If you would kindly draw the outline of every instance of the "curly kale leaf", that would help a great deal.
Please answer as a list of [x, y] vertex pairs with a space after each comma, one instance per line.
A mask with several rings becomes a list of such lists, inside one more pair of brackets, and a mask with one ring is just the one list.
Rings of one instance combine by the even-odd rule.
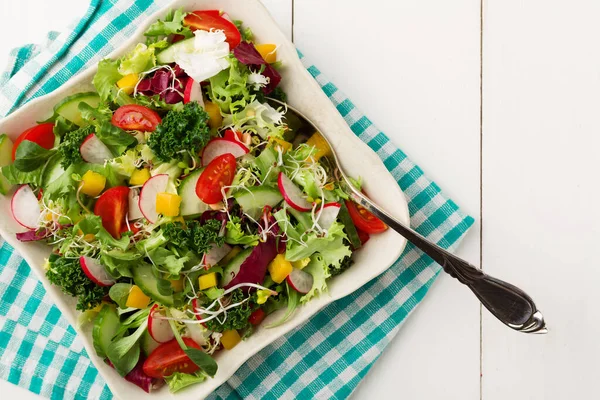
[[346, 256], [341, 262], [341, 264], [339, 268], [330, 268], [331, 277], [332, 276], [334, 276], [339, 275], [345, 271], [349, 268], [354, 264], [354, 261], [351, 256]]
[[103, 298], [108, 292], [108, 288], [99, 286], [90, 280], [85, 274], [80, 266], [78, 258], [70, 259], [53, 254], [49, 257], [49, 267], [46, 273], [48, 280], [53, 284], [59, 286], [64, 293], [77, 298], [78, 302], [75, 309], [83, 311], [91, 309], [100, 304]]
[[184, 105], [181, 110], [170, 110], [165, 117], [148, 140], [148, 145], [160, 160], [167, 163], [173, 159], [182, 159], [186, 151], [197, 153], [204, 147], [210, 138], [210, 129], [207, 124], [209, 117], [207, 113], [203, 110], [197, 102], [191, 102]]
[[[227, 317], [224, 323], [222, 325], [216, 318], [206, 322], [207, 329], [217, 332], [222, 332], [226, 330], [231, 330], [233, 329], [240, 330], [248, 328], [250, 324], [248, 320], [251, 314], [254, 310], [253, 306], [250, 303], [250, 301], [245, 301], [244, 303], [234, 308], [227, 311]], [[232, 304], [241, 302], [247, 298], [242, 289], [237, 289], [231, 293], [229, 300], [229, 304]]]
[[186, 250], [190, 250], [199, 255], [208, 252], [214, 243], [218, 246], [222, 246], [225, 238], [218, 235], [221, 228], [221, 222], [217, 220], [208, 220], [203, 226], [197, 221], [190, 221], [185, 228], [180, 224], [172, 223], [165, 224], [162, 228], [163, 234], [170, 245]]
[[65, 133], [59, 146], [58, 151], [62, 158], [61, 164], [64, 169], [68, 168], [71, 165], [79, 163], [83, 161], [80, 151], [80, 147], [85, 138], [94, 132], [94, 126], [86, 126], [70, 132]]

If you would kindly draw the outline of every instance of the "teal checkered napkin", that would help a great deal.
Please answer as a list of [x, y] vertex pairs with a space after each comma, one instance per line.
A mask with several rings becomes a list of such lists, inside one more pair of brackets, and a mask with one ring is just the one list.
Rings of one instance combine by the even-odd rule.
[[[253, 357], [213, 394], [210, 398], [345, 398], [349, 396], [397, 332], [402, 323], [423, 298], [440, 271], [440, 267], [409, 244], [400, 259], [386, 272], [351, 295], [328, 306], [302, 326], [276, 341]], [[29, 267], [11, 247], [0, 239], [0, 377], [49, 398], [56, 399], [112, 398], [112, 394], [90, 361], [74, 330], [65, 320]], [[84, 17], [65, 33], [49, 35], [47, 44], [43, 46], [25, 46], [12, 52], [12, 61], [0, 80], [0, 113], [6, 114], [33, 98], [53, 91], [75, 74], [105, 56], [134, 31], [137, 23], [169, 1], [136, 0], [93, 0]], [[376, 151], [407, 197], [412, 225], [418, 232], [447, 249], [454, 249], [473, 223], [473, 219], [461, 212], [456, 204], [445, 196], [437, 185], [425, 177], [422, 171], [360, 112], [345, 95], [303, 57], [303, 63], [335, 105], [355, 134]]]

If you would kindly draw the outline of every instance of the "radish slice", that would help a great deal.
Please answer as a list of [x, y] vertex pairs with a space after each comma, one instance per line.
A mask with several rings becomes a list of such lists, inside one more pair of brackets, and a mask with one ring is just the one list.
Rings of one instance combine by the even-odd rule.
[[139, 189], [135, 188], [131, 188], [129, 192], [128, 197], [128, 220], [133, 221], [144, 217], [141, 211], [139, 204]]
[[155, 223], [158, 219], [158, 214], [156, 210], [156, 198], [158, 193], [165, 192], [169, 181], [169, 174], [160, 174], [152, 177], [144, 184], [140, 192], [139, 201], [139, 208], [144, 217], [151, 223]]
[[[196, 313], [197, 313], [196, 309], [200, 307], [200, 305], [197, 298], [194, 298], [192, 301], [193, 312]], [[195, 314], [197, 320], [200, 320], [204, 318], [201, 315], [197, 314]], [[206, 324], [203, 322], [200, 323], [205, 327], [206, 327]]]
[[104, 164], [105, 161], [113, 158], [113, 155], [109, 148], [94, 134], [90, 134], [85, 138], [80, 147], [80, 152], [83, 160], [89, 163], [96, 164]]
[[294, 268], [291, 273], [286, 277], [287, 281], [293, 289], [302, 294], [307, 294], [312, 288], [314, 279], [312, 275], [300, 269]]
[[197, 101], [204, 109], [204, 103], [200, 84], [199, 84], [190, 77], [187, 82], [184, 92], [184, 105], [192, 101]]
[[13, 195], [11, 201], [11, 209], [14, 219], [22, 226], [29, 229], [36, 229], [39, 225], [39, 220], [41, 213], [41, 209], [38, 200], [29, 185], [23, 185], [16, 190], [16, 191]]
[[110, 286], [116, 283], [116, 280], [110, 276], [102, 264], [96, 259], [86, 256], [80, 256], [80, 264], [83, 271], [87, 277], [95, 283], [100, 286]]
[[236, 159], [248, 153], [249, 149], [242, 143], [222, 138], [214, 138], [207, 144], [202, 153], [202, 165], [206, 166], [214, 159], [224, 154], [228, 153], [232, 154]]
[[233, 21], [230, 17], [226, 12], [223, 12], [220, 16], [228, 21], [233, 23]]
[[306, 212], [311, 210], [312, 206], [306, 199], [301, 189], [296, 186], [293, 181], [289, 178], [281, 171], [278, 176], [278, 187], [286, 202], [293, 208], [298, 211]]
[[336, 202], [331, 202], [333, 203], [328, 203], [324, 205], [317, 222], [322, 229], [328, 230], [335, 221], [338, 215], [341, 208], [340, 204]]
[[151, 337], [156, 341], [160, 343], [164, 343], [169, 341], [174, 338], [174, 334], [167, 320], [157, 318], [155, 317], [163, 316], [158, 309], [158, 304], [154, 304], [154, 306], [150, 310], [148, 318], [148, 331]]
[[211, 248], [208, 252], [203, 255], [202, 263], [205, 267], [207, 269], [216, 264], [222, 259], [230, 252], [232, 248], [228, 244], [224, 244], [219, 247], [213, 244]]

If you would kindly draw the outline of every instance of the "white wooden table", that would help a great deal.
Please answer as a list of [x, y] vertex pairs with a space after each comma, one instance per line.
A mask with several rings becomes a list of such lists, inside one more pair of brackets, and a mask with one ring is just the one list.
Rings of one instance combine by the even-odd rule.
[[[370, 0], [263, 0], [288, 35], [351, 99], [477, 221], [459, 254], [481, 265], [487, 271], [523, 287], [532, 295], [544, 313], [551, 331], [548, 336], [528, 336], [508, 330], [483, 310], [467, 290], [443, 275], [357, 390], [353, 398], [457, 399], [472, 400], [598, 398], [600, 318], [595, 310], [600, 302], [600, 262], [593, 256], [600, 241], [598, 158], [600, 150], [600, 23], [600, 3], [593, 0], [566, 1], [518, 0]], [[48, 29], [60, 30], [84, 11], [85, 0], [21, 0], [0, 2], [0, 65], [4, 62], [11, 47], [33, 41], [42, 42]], [[33, 399], [37, 396], [0, 380], [1, 398]]]

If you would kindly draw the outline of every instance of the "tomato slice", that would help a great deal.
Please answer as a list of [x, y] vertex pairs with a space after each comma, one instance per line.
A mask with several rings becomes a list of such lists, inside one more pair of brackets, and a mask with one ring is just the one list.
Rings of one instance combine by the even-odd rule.
[[353, 222], [358, 229], [368, 234], [380, 233], [388, 229], [388, 226], [363, 207], [349, 200], [346, 200], [346, 205]]
[[160, 124], [161, 120], [160, 116], [154, 111], [146, 107], [139, 105], [127, 105], [119, 107], [114, 113], [111, 122], [115, 126], [125, 130], [134, 130], [146, 132], [151, 132], [155, 130], [158, 124]]
[[[189, 373], [196, 372], [200, 368], [193, 363], [180, 346], [175, 338], [170, 341], [162, 344], [153, 351], [145, 361], [143, 365], [143, 370], [145, 374], [151, 377], [159, 379], [169, 376], [176, 372]], [[184, 337], [183, 340], [187, 347], [200, 349], [200, 347], [196, 342], [189, 338]]]
[[44, 148], [49, 150], [54, 147], [55, 137], [54, 132], [53, 134], [54, 123], [44, 123], [35, 126], [26, 130], [15, 140], [12, 151], [12, 159], [14, 162], [17, 148], [20, 143], [26, 140], [33, 142]]
[[362, 245], [364, 245], [370, 239], [370, 235], [367, 233], [359, 229], [357, 229], [357, 233]]
[[236, 26], [231, 22], [220, 16], [215, 14], [215, 10], [209, 10], [205, 11], [201, 10], [199, 11], [195, 11], [187, 15], [184, 19], [184, 25], [189, 26], [191, 30], [204, 30], [209, 31], [212, 29], [219, 30], [223, 30], [226, 37], [226, 41], [230, 44], [230, 49], [237, 47], [241, 41], [241, 35]]
[[256, 326], [260, 324], [264, 319], [266, 317], [266, 313], [261, 309], [260, 308], [251, 313], [248, 320], [251, 325]]
[[234, 156], [228, 152], [217, 157], [209, 163], [198, 179], [196, 186], [196, 193], [199, 199], [208, 204], [216, 204], [224, 198], [221, 192], [222, 188], [231, 184], [234, 178], [236, 167], [236, 160]]
[[94, 214], [100, 216], [104, 228], [115, 238], [120, 238], [124, 226], [126, 227], [125, 217], [128, 211], [128, 202], [129, 188], [124, 186], [118, 186], [106, 190], [98, 199], [94, 208]]
[[228, 140], [241, 142], [242, 140], [242, 135], [240, 132], [236, 132], [230, 129], [229, 129], [225, 131], [223, 138]]

